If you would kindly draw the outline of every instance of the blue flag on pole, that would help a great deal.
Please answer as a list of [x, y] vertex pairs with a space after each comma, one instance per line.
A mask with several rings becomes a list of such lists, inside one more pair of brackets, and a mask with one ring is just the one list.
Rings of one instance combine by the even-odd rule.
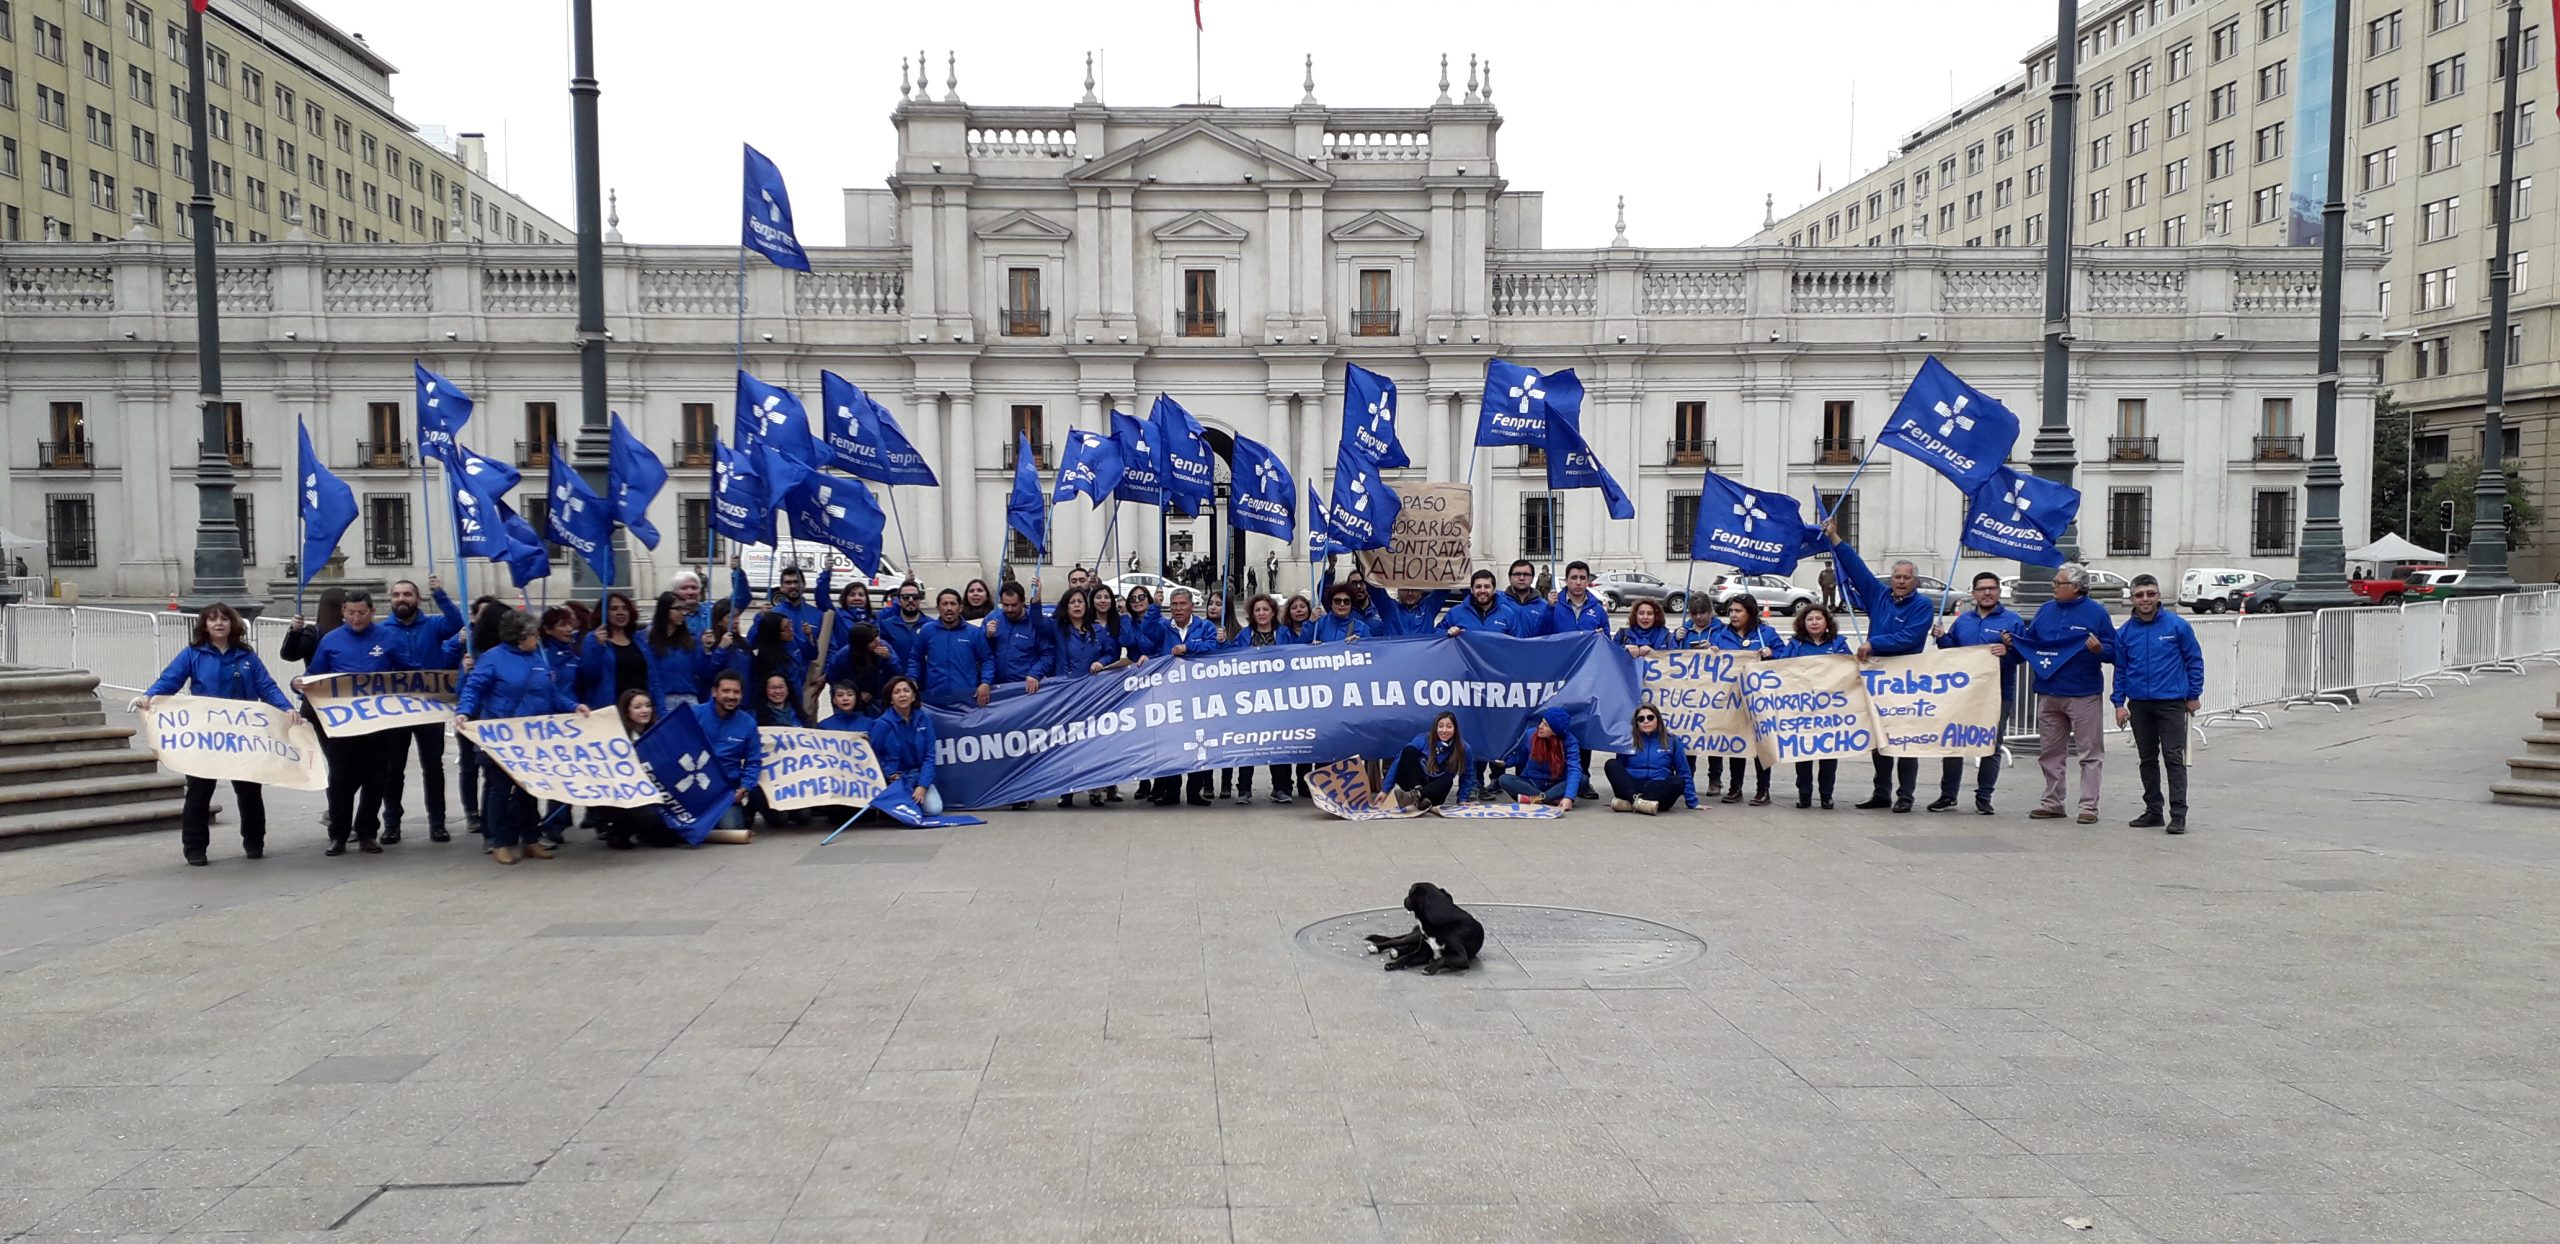
[[1162, 447], [1164, 486], [1172, 506], [1186, 515], [1195, 515], [1210, 502], [1214, 491], [1213, 456], [1200, 422], [1171, 397], [1160, 394], [1155, 398], [1150, 415], [1156, 437]]
[[1552, 491], [1597, 488], [1603, 492], [1610, 519], [1631, 520], [1636, 515], [1632, 499], [1600, 462], [1573, 420], [1561, 417], [1545, 419], [1546, 445], [1545, 461], [1547, 488]]
[[633, 435], [617, 411], [611, 415], [608, 484], [613, 520], [624, 526], [647, 547], [654, 550], [660, 543], [660, 534], [647, 515], [650, 507], [669, 478], [663, 463], [646, 444]]
[[830, 371], [821, 371], [824, 448], [831, 464], [854, 477], [889, 486], [938, 486], [938, 478], [888, 410], [857, 385]]
[[1551, 413], [1577, 425], [1585, 390], [1572, 368], [1544, 376], [1530, 368], [1498, 358], [1487, 359], [1486, 378], [1474, 444], [1479, 447], [1518, 446], [1545, 447], [1546, 425]]
[[2083, 498], [2077, 489], [2001, 467], [1970, 498], [1961, 544], [1989, 554], [2016, 558], [2029, 565], [2050, 565], [2059, 562], [2058, 542], [2075, 518]]
[[454, 443], [446, 479], [454, 512], [454, 528], [458, 534], [459, 557], [504, 561], [514, 547], [501, 518], [503, 496], [521, 481], [521, 473], [507, 464], [478, 454]]
[[1698, 518], [1689, 550], [1691, 559], [1730, 565], [1745, 573], [1788, 574], [1795, 569], [1810, 540], [1818, 536], [1819, 528], [1805, 523], [1798, 499], [1780, 492], [1751, 489], [1710, 470], [1705, 473], [1698, 504]]
[[1932, 355], [1925, 360], [1878, 439], [1878, 445], [1917, 458], [1967, 492], [1976, 491], [2000, 469], [2013, 448], [2020, 428], [2018, 417], [1999, 402], [1962, 381]]
[[1119, 482], [1112, 493], [1114, 499], [1162, 507], [1167, 501], [1164, 485], [1165, 461], [1162, 442], [1149, 423], [1115, 410], [1110, 413], [1112, 436], [1119, 453], [1123, 469]]
[[775, 542], [776, 525], [766, 480], [751, 455], [719, 443], [715, 447], [715, 478], [712, 523], [715, 533], [743, 544], [768, 545]]
[[1379, 466], [1346, 442], [1339, 450], [1327, 526], [1336, 550], [1345, 552], [1387, 547], [1401, 506], [1400, 499], [1379, 473]]
[[1051, 500], [1063, 502], [1080, 493], [1089, 497], [1096, 508], [1112, 498], [1125, 471], [1120, 449], [1116, 440], [1100, 432], [1070, 429]]
[[509, 550], [500, 558], [509, 568], [512, 582], [519, 590], [550, 575], [552, 566], [543, 537], [504, 500], [497, 500], [496, 506], [504, 533], [509, 541]]
[[789, 497], [787, 506], [795, 538], [816, 541], [843, 552], [865, 577], [877, 576], [882, 555], [881, 538], [887, 524], [887, 515], [861, 481], [818, 471], [811, 473]]
[[787, 497], [821, 462], [820, 452], [810, 432], [804, 406], [790, 391], [761, 381], [742, 370], [738, 373], [737, 398], [733, 444], [751, 457], [773, 498]]
[[742, 245], [761, 254], [781, 268], [810, 272], [811, 264], [796, 237], [789, 199], [779, 167], [750, 145], [744, 146]]
[[695, 712], [686, 707], [663, 712], [654, 726], [633, 741], [633, 751], [663, 795], [659, 810], [664, 823], [690, 844], [700, 845], [740, 795], [720, 764]]
[[1295, 507], [1296, 485], [1287, 467], [1270, 448], [1242, 436], [1234, 437], [1231, 467], [1233, 481], [1229, 510], [1231, 526], [1286, 542], [1295, 540]]
[[413, 361], [416, 382], [419, 445], [422, 455], [451, 467], [456, 461], [457, 437], [469, 420], [474, 408], [473, 401], [449, 381]]
[[600, 582], [609, 585], [615, 581], [611, 539], [613, 512], [569, 464], [568, 457], [556, 440], [550, 448], [548, 478], [548, 502], [544, 513], [548, 542], [566, 547], [594, 570]]
[[1017, 462], [1013, 486], [1007, 501], [1006, 519], [1008, 528], [1021, 534], [1034, 550], [1044, 555], [1047, 550], [1046, 525], [1047, 513], [1041, 492], [1036, 463], [1027, 432], [1017, 432]]
[[1409, 467], [1410, 461], [1400, 443], [1396, 425], [1396, 386], [1392, 380], [1354, 364], [1346, 364], [1342, 448], [1361, 456], [1382, 470]]
[[1346, 551], [1333, 542], [1330, 527], [1330, 516], [1315, 480], [1309, 480], [1305, 486], [1308, 506], [1308, 548], [1311, 560], [1333, 555]]
[[308, 582], [335, 551], [343, 534], [359, 514], [351, 488], [326, 468], [316, 453], [306, 426], [298, 417], [299, 457], [298, 509], [303, 527], [298, 590]]

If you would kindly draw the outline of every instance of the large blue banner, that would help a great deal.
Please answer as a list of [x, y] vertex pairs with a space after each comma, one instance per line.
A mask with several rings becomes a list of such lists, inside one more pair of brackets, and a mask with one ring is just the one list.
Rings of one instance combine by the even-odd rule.
[[1198, 770], [1248, 764], [1329, 762], [1353, 755], [1391, 759], [1443, 710], [1454, 712], [1473, 753], [1490, 760], [1509, 750], [1535, 710], [1553, 704], [1569, 710], [1585, 748], [1623, 753], [1640, 691], [1637, 664], [1618, 644], [1598, 632], [1524, 640], [1489, 634], [1403, 637], [1336, 645], [1298, 646], [1150, 660], [1128, 669], [1044, 686], [1039, 691], [968, 711], [932, 710], [938, 741], [938, 786], [948, 807], [988, 807]]

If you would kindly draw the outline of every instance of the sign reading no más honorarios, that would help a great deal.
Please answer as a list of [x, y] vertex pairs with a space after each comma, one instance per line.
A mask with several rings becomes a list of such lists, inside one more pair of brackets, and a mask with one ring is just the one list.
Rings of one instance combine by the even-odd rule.
[[1387, 548], [1361, 551], [1358, 556], [1369, 584], [1391, 590], [1464, 588], [1474, 567], [1470, 553], [1473, 497], [1470, 485], [1459, 483], [1422, 483], [1401, 485], [1396, 489], [1401, 505]]
[[299, 790], [325, 790], [328, 772], [316, 732], [301, 715], [264, 702], [180, 695], [155, 697], [145, 717], [145, 740], [168, 770], [189, 777], [248, 782]]

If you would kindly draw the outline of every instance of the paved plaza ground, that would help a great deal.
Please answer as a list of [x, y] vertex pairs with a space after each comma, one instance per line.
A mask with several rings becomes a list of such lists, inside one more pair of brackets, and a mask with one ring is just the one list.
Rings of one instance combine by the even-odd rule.
[[[541, 1242], [778, 1241], [2349, 1241], [2366, 1244], [2560, 1239], [2560, 814], [2489, 805], [2485, 790], [2560, 681], [2551, 670], [2348, 711], [2296, 710], [2267, 731], [2220, 727], [2200, 759], [2193, 835], [2136, 831], [2130, 741], [2116, 737], [2102, 825], [2028, 821], [2033, 770], [2007, 772], [1999, 817], [1731, 809], [1650, 819], [1585, 810], [1554, 823], [1336, 822], [1296, 807], [995, 813], [983, 828], [765, 836], [752, 846], [609, 854], [580, 831], [560, 860], [496, 867], [466, 841], [323, 859], [314, 796], [278, 794], [269, 860], [249, 864], [217, 826], [214, 868], [186, 869], [168, 838], [103, 840], [0, 853], [0, 1239]], [[1474, 977], [1391, 976], [1302, 949], [1299, 930], [1342, 913], [1393, 906], [1422, 878], [1474, 905], [1528, 904], [1622, 913], [1697, 934], [1704, 952], [1654, 971], [1575, 967], [1525, 944]]]

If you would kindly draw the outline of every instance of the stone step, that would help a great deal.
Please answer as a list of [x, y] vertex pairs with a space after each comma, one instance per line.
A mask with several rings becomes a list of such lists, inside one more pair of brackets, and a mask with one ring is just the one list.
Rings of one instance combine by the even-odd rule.
[[2516, 780], [2491, 783], [2493, 803], [2560, 809], [2560, 782]]
[[2514, 776], [2520, 780], [2547, 780], [2560, 782], [2560, 756], [2527, 755], [2511, 757], [2506, 762]]
[[0, 715], [0, 730], [10, 733], [58, 731], [99, 726], [105, 723], [104, 712], [94, 705], [84, 712], [60, 712], [19, 715], [12, 714]]
[[12, 699], [0, 699], [0, 724], [15, 723], [29, 718], [75, 716], [87, 716], [103, 721], [105, 706], [97, 697], [47, 693], [43, 695]]
[[2527, 748], [2527, 755], [2534, 756], [2560, 757], [2560, 732], [2536, 732], [2521, 737]]
[[99, 724], [79, 727], [25, 730], [0, 727], [0, 757], [18, 756], [63, 751], [115, 750], [126, 747], [136, 732], [133, 728]]
[[[69, 810], [0, 816], [0, 850], [103, 836], [163, 832], [173, 834], [180, 828], [184, 804], [181, 796], [112, 805], [94, 804]], [[217, 803], [213, 808], [217, 822], [223, 807]]]
[[96, 695], [100, 684], [96, 675], [86, 670], [37, 668], [0, 669], [0, 703], [13, 697], [43, 692], [73, 695]]
[[2537, 717], [2541, 720], [2547, 722], [2560, 722], [2560, 707], [2555, 709], [2537, 710]]
[[33, 782], [0, 786], [0, 817], [83, 809], [178, 797], [184, 790], [184, 779], [176, 774], [161, 772], [122, 776]]
[[24, 784], [149, 774], [160, 770], [155, 756], [138, 749], [96, 749], [0, 756], [0, 788]]

